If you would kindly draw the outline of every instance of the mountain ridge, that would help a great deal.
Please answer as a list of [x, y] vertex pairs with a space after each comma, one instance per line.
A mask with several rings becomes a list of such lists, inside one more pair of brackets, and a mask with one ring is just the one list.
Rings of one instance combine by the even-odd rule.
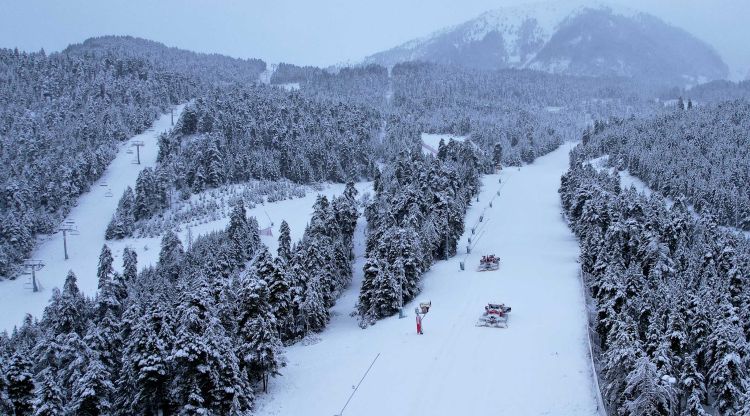
[[400, 62], [418, 60], [486, 69], [525, 68], [572, 75], [642, 77], [651, 80], [687, 85], [727, 77], [729, 69], [713, 48], [682, 29], [670, 25], [651, 15], [625, 7], [604, 3], [587, 3], [573, 2], [540, 3], [496, 9], [485, 12], [471, 20], [435, 31], [429, 35], [411, 40], [395, 47], [366, 57], [363, 62], [391, 66]]

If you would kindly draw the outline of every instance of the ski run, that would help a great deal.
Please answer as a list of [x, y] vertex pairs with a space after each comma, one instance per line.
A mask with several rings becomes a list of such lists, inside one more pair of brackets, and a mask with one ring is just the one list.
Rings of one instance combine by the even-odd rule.
[[[184, 104], [160, 116], [149, 129], [121, 144], [117, 155], [99, 180], [93, 184], [88, 192], [82, 195], [63, 223], [76, 231], [66, 236], [67, 251], [69, 259], [65, 260], [63, 236], [61, 232], [39, 237], [31, 259], [41, 261], [45, 267], [35, 273], [40, 291], [33, 293], [29, 276], [20, 276], [14, 280], [0, 281], [0, 330], [10, 330], [15, 326], [20, 326], [26, 313], [39, 319], [55, 287], [62, 288], [68, 270], [72, 270], [77, 274], [79, 287], [85, 294], [92, 296], [96, 293], [98, 281], [96, 275], [98, 257], [105, 242], [104, 235], [107, 225], [116, 209], [120, 197], [127, 186], [134, 187], [139, 173], [143, 168], [154, 166], [157, 160], [159, 135], [171, 128], [173, 114], [175, 123], [184, 109]], [[143, 144], [136, 150], [132, 145], [138, 142]], [[139, 156], [140, 165], [136, 163]]]
[[[459, 255], [437, 263], [423, 276], [421, 296], [405, 307], [406, 319], [393, 316], [363, 330], [352, 315], [362, 277], [365, 224], [361, 218], [356, 232], [354, 280], [333, 309], [333, 319], [324, 332], [286, 349], [287, 363], [280, 377], [272, 379], [267, 395], [257, 395], [257, 415], [405, 415], [428, 414], [433, 416], [486, 414], [521, 415], [599, 415], [587, 343], [587, 320], [578, 269], [578, 244], [562, 219], [558, 193], [560, 175], [566, 170], [571, 143], [523, 168], [508, 168], [499, 174], [484, 176], [482, 190], [466, 216], [466, 232], [459, 244]], [[506, 329], [474, 326], [489, 302], [504, 303], [512, 308]], [[502, 259], [499, 271], [476, 272], [483, 254], [495, 254]], [[423, 322], [423, 335], [417, 335], [414, 310], [422, 300], [432, 304]], [[475, 229], [471, 254], [465, 254], [472, 225]]]
[[[361, 283], [366, 223], [360, 216], [355, 238], [354, 280], [332, 310], [332, 321], [326, 330], [286, 349], [287, 365], [271, 383], [268, 394], [258, 394], [256, 408], [258, 415], [322, 415], [343, 414], [351, 415], [416, 414], [428, 413], [432, 415], [480, 414], [492, 408], [502, 414], [523, 415], [560, 414], [597, 415], [598, 410], [587, 343], [585, 307], [578, 275], [578, 245], [561, 218], [557, 191], [560, 175], [567, 169], [569, 144], [525, 167], [507, 169], [498, 174], [484, 176], [482, 190], [466, 215], [466, 232], [459, 244], [459, 254], [446, 261], [438, 261], [423, 278], [423, 290], [417, 301], [405, 306], [406, 318], [390, 317], [363, 331], [353, 315]], [[68, 270], [76, 272], [81, 290], [91, 297], [96, 293], [96, 260], [103, 244], [106, 226], [125, 187], [133, 186], [140, 170], [156, 163], [158, 135], [171, 127], [171, 113], [165, 113], [148, 130], [125, 143], [101, 179], [84, 195], [66, 219], [79, 233], [67, 236], [68, 261], [64, 258], [62, 233], [41, 237], [32, 257], [46, 264], [36, 275], [40, 293], [30, 290], [27, 276], [0, 283], [1, 329], [11, 330], [28, 313], [40, 318], [54, 287], [60, 287]], [[280, 220], [289, 222], [296, 242], [309, 219], [316, 193], [308, 192], [307, 196], [258, 206], [247, 213], [270, 223], [274, 236], [264, 236], [262, 241], [274, 251]], [[156, 263], [160, 238], [129, 238], [109, 243], [117, 259], [128, 245], [138, 253], [140, 267]], [[504, 303], [512, 307], [507, 328], [479, 327], [475, 325], [488, 303]], [[432, 306], [423, 321], [423, 335], [417, 335], [414, 310], [421, 300], [429, 300]], [[481, 273], [476, 270], [484, 253], [500, 257], [500, 269]], [[224, 227], [229, 219], [211, 222], [193, 230], [195, 235]], [[329, 184], [321, 193], [330, 197], [342, 193], [343, 184]], [[140, 165], [136, 165], [130, 144], [141, 140]], [[360, 194], [371, 190], [370, 182], [357, 184]], [[174, 108], [175, 121], [185, 105]], [[187, 238], [184, 228], [179, 236]]]

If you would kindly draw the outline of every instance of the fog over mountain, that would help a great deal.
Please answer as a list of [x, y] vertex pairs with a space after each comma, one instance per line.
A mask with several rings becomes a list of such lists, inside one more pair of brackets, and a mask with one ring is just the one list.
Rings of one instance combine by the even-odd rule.
[[[359, 62], [365, 57], [443, 28], [458, 25], [488, 11], [504, 7], [537, 3], [541, 0], [383, 0], [376, 2], [343, 2], [339, 0], [320, 0], [312, 3], [295, 0], [280, 0], [261, 5], [254, 1], [241, 2], [230, 0], [164, 0], [157, 2], [142, 0], [123, 2], [97, 2], [90, 0], [70, 0], [65, 2], [0, 0], [4, 19], [0, 29], [0, 46], [29, 51], [60, 51], [69, 45], [91, 37], [110, 35], [130, 35], [197, 52], [218, 53], [241, 58], [258, 58], [270, 63], [286, 62], [301, 65], [326, 66], [343, 62]], [[750, 28], [744, 22], [750, 14], [750, 2], [743, 0], [607, 0], [656, 16], [671, 25], [682, 28], [715, 48], [731, 69], [730, 77], [735, 80], [744, 79], [750, 67], [750, 49], [745, 47], [745, 39], [750, 38]], [[584, 0], [555, 0], [547, 3], [591, 4]]]
[[516, 68], [530, 68], [554, 73], [595, 76], [621, 76], [673, 83], [679, 85], [726, 78], [728, 74], [728, 67], [713, 48], [685, 31], [669, 25], [653, 16], [625, 8], [606, 5], [580, 6], [564, 3], [544, 3], [497, 9], [483, 14], [462, 24], [437, 31], [433, 34], [367, 57], [366, 62], [390, 65], [403, 61], [420, 60], [487, 69]]

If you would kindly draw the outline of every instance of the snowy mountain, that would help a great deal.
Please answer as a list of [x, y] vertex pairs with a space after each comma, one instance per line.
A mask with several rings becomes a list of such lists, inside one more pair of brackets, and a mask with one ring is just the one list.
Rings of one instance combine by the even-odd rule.
[[702, 81], [726, 78], [728, 74], [727, 66], [712, 48], [683, 30], [669, 25], [653, 16], [625, 8], [606, 4], [584, 5], [568, 2], [554, 2], [503, 8], [487, 12], [470, 21], [438, 31], [424, 38], [413, 40], [392, 49], [369, 56], [364, 61], [388, 65], [413, 60], [421, 60], [488, 69], [511, 68], [528, 68], [563, 74], [598, 76], [625, 76], [681, 84], [691, 84]]

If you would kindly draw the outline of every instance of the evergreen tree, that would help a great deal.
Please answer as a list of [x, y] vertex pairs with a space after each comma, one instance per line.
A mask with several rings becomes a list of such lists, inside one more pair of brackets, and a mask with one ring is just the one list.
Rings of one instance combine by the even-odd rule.
[[69, 271], [64, 284], [62, 293], [57, 296], [53, 296], [52, 300], [45, 310], [45, 317], [42, 324], [49, 329], [51, 336], [74, 333], [79, 334], [83, 334], [87, 325], [89, 313], [86, 300], [79, 290], [77, 284], [77, 278], [73, 272]]
[[159, 267], [164, 277], [173, 282], [177, 281], [180, 273], [181, 264], [184, 254], [182, 243], [174, 232], [171, 230], [165, 233], [161, 241], [161, 249], [159, 257]]
[[170, 397], [178, 406], [178, 414], [228, 414], [232, 408], [238, 408], [245, 412], [249, 412], [253, 397], [252, 390], [239, 366], [239, 361], [230, 337], [219, 322], [205, 278], [196, 277], [200, 286], [193, 288], [185, 288], [177, 311], [178, 323], [170, 359], [174, 364], [175, 374], [170, 387]]
[[263, 278], [252, 275], [244, 277], [242, 284], [242, 293], [240, 297], [241, 305], [239, 334], [241, 341], [241, 356], [248, 373], [261, 381], [265, 392], [269, 375], [279, 375], [278, 371], [284, 364], [278, 326], [269, 299], [268, 285]]
[[257, 250], [261, 247], [261, 241], [259, 231], [259, 227], [257, 219], [252, 216], [247, 219], [247, 224], [249, 232], [249, 243], [248, 258], [252, 258], [256, 254]]
[[701, 416], [706, 414], [702, 404], [705, 398], [705, 385], [703, 376], [696, 368], [694, 360], [688, 356], [685, 360], [684, 368], [680, 380], [680, 389], [683, 396], [686, 397], [686, 406], [682, 413], [685, 416]]
[[134, 282], [137, 276], [138, 271], [137, 268], [137, 253], [133, 249], [129, 247], [125, 247], [123, 250], [123, 271], [122, 276], [125, 282], [130, 283]]
[[239, 199], [233, 208], [230, 217], [230, 221], [227, 230], [227, 234], [230, 244], [230, 256], [232, 259], [234, 267], [243, 267], [245, 262], [250, 259], [250, 256], [253, 251], [252, 248], [251, 234], [245, 209], [243, 200]]
[[286, 221], [282, 221], [280, 225], [279, 232], [278, 244], [277, 257], [285, 264], [289, 262], [291, 258], [291, 242], [290, 229]]
[[257, 276], [265, 282], [267, 287], [267, 298], [271, 311], [277, 323], [280, 335], [288, 332], [291, 328], [292, 310], [290, 295], [291, 291], [287, 276], [283, 269], [283, 265], [273, 260], [267, 248], [263, 245], [256, 257], [251, 274]]
[[[10, 359], [4, 352], [0, 352], [0, 414], [11, 414], [13, 411], [13, 406], [8, 395], [7, 367]], [[6, 343], [0, 343], [0, 351], [5, 350]], [[0, 337], [4, 337], [3, 333]]]
[[12, 405], [14, 414], [18, 416], [25, 415], [31, 415], [33, 410], [34, 394], [35, 389], [32, 372], [32, 362], [25, 356], [23, 352], [16, 352], [11, 357], [8, 367], [6, 376], [8, 384], [8, 398]]
[[53, 367], [46, 367], [37, 378], [34, 403], [34, 416], [60, 416], [65, 415], [64, 398], [63, 388], [60, 385], [60, 380], [57, 373]]
[[671, 385], [666, 381], [660, 378], [656, 366], [647, 355], [643, 355], [636, 361], [634, 370], [626, 377], [627, 384], [624, 392], [627, 398], [623, 406], [626, 410], [626, 414], [636, 416], [661, 415], [667, 415], [672, 414], [675, 402], [675, 392]]
[[105, 236], [107, 240], [116, 239], [121, 239], [131, 235], [133, 230], [135, 219], [134, 213], [135, 201], [135, 197], [132, 188], [128, 186], [124, 192], [119, 202], [115, 213], [106, 230]]
[[110, 280], [114, 274], [113, 263], [114, 259], [113, 258], [112, 253], [108, 246], [105, 243], [102, 248], [99, 258], [98, 266], [97, 270], [98, 284], [98, 289], [101, 291], [106, 282]]
[[164, 304], [166, 299], [154, 298], [145, 298], [143, 304], [133, 303], [123, 316], [123, 334], [122, 373], [118, 383], [119, 396], [117, 407], [133, 414], [155, 414], [160, 411], [167, 413], [171, 407], [167, 396], [168, 390], [167, 386], [173, 375], [169, 357], [174, 337], [173, 323], [167, 311], [169, 306]]
[[300, 310], [304, 327], [303, 333], [306, 334], [312, 331], [316, 332], [324, 328], [328, 321], [328, 313], [321, 291], [321, 287], [319, 279], [313, 276], [307, 283], [304, 299], [300, 305]]
[[111, 376], [104, 364], [100, 361], [96, 352], [90, 351], [85, 360], [87, 363], [84, 370], [79, 378], [75, 379], [71, 387], [72, 393], [72, 401], [70, 409], [75, 415], [95, 416], [110, 413], [112, 406], [110, 399], [114, 391], [114, 387], [110, 378]]

